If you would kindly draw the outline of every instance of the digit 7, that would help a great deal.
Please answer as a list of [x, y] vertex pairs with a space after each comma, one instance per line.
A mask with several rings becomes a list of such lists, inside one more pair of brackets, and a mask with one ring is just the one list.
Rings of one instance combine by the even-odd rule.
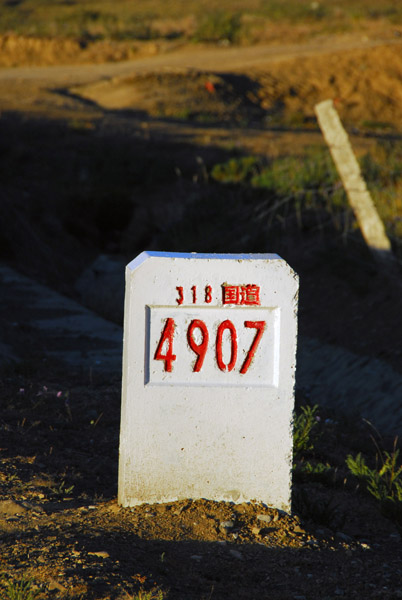
[[[191, 349], [198, 357], [195, 363], [193, 368], [193, 372], [199, 372], [202, 368], [205, 357], [207, 351], [209, 338], [208, 330], [206, 325], [202, 320], [194, 319], [190, 324], [188, 328], [187, 337], [188, 343]], [[200, 329], [202, 336], [202, 340], [200, 344], [197, 344], [194, 338], [193, 333], [196, 328]]]
[[247, 355], [245, 360], [240, 370], [240, 374], [245, 374], [248, 370], [251, 363], [254, 357], [262, 336], [265, 329], [266, 323], [265, 321], [245, 321], [244, 324], [246, 328], [254, 328], [257, 330], [253, 341]]

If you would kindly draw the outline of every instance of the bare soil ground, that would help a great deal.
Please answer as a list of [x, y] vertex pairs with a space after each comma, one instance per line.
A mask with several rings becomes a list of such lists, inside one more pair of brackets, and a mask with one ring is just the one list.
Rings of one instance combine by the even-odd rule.
[[380, 514], [373, 500], [358, 489], [346, 471], [344, 461], [347, 453], [367, 445], [368, 433], [353, 423], [326, 421], [327, 414], [321, 413], [320, 434], [314, 455], [324, 461], [328, 460], [337, 467], [328, 480], [309, 481], [296, 473], [293, 494], [294, 516], [254, 503], [238, 505], [191, 499], [167, 504], [123, 509], [116, 505], [116, 493], [120, 391], [117, 382], [89, 381], [72, 374], [66, 379], [52, 370], [31, 377], [7, 378], [2, 383], [1, 442], [2, 465], [0, 483], [1, 582], [4, 598], [8, 582], [29, 579], [39, 598], [124, 599], [145, 597], [136, 594], [160, 590], [165, 598], [179, 599], [274, 598], [397, 598], [401, 596], [401, 552], [400, 535], [395, 525]]
[[[133, 57], [127, 53], [109, 55], [97, 46], [96, 57], [56, 41], [35, 50], [12, 36], [3, 43], [3, 63], [17, 68], [0, 70], [1, 188], [1, 251], [3, 260], [73, 296], [73, 281], [99, 251], [115, 252], [131, 258], [146, 247], [159, 248], [196, 194], [209, 195], [207, 167], [234, 151], [271, 157], [300, 152], [304, 146], [323, 143], [312, 118], [315, 101], [335, 97], [342, 118], [354, 128], [353, 144], [360, 153], [370, 148], [378, 137], [401, 136], [402, 98], [402, 47], [392, 31], [388, 45], [381, 30], [355, 42], [354, 50], [339, 47], [339, 37], [305, 49], [301, 58], [296, 46], [267, 53], [260, 48], [240, 49], [153, 51], [155, 56], [128, 63], [24, 70], [25, 64], [61, 64]], [[7, 583], [29, 576], [39, 598], [116, 599], [157, 597], [157, 589], [168, 599], [268, 598], [272, 599], [401, 598], [401, 538], [395, 523], [381, 515], [373, 499], [358, 489], [345, 470], [345, 455], [371, 448], [367, 429], [338, 415], [321, 413], [321, 437], [310, 457], [333, 465], [330, 479], [312, 480], [295, 475], [293, 517], [256, 504], [238, 506], [201, 500], [127, 509], [116, 506], [120, 381], [94, 380], [90, 373], [66, 373], [58, 366], [33, 360], [3, 373], [1, 386], [0, 563], [2, 594], [7, 599]], [[401, 370], [401, 319], [398, 292], [376, 272], [363, 250], [340, 249], [339, 239], [313, 227], [303, 232], [294, 225], [266, 242], [258, 251], [278, 251], [300, 272], [302, 283], [300, 326], [303, 332], [386, 360]], [[113, 164], [110, 180], [114, 196], [112, 210], [108, 205], [110, 189], [101, 175]], [[126, 186], [132, 186], [134, 201], [126, 210]], [[96, 185], [91, 183], [91, 169], [98, 173]], [[256, 250], [251, 239], [246, 249]]]

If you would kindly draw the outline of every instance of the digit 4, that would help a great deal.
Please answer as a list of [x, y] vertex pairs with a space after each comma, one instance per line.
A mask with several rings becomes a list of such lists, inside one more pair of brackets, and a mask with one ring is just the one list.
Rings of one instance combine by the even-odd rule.
[[[167, 320], [157, 347], [154, 357], [155, 360], [161, 360], [165, 361], [164, 368], [165, 372], [172, 372], [172, 364], [176, 359], [176, 355], [173, 354], [173, 338], [174, 334], [175, 322], [173, 318], [168, 318]], [[163, 347], [166, 341], [167, 345], [165, 354], [162, 354]]]

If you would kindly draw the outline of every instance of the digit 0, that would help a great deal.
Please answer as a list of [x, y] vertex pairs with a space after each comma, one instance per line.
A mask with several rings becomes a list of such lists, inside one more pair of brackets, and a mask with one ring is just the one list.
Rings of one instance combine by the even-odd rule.
[[[236, 363], [238, 346], [237, 341], [237, 335], [235, 327], [230, 320], [224, 320], [219, 326], [217, 331], [216, 346], [216, 359], [218, 366], [221, 371], [232, 371]], [[230, 334], [231, 346], [231, 357], [229, 362], [226, 366], [223, 360], [223, 348], [222, 350], [223, 335], [225, 330], [229, 330]]]

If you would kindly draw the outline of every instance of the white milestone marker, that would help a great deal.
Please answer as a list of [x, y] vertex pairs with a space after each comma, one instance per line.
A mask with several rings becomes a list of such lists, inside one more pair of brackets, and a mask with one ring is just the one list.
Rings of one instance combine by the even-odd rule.
[[285, 261], [275, 254], [226, 255], [143, 252], [126, 267], [126, 285], [118, 501], [124, 506], [202, 498], [239, 503], [255, 500], [285, 510], [290, 510], [292, 452], [292, 416], [294, 404], [295, 360], [296, 349], [298, 277]]

